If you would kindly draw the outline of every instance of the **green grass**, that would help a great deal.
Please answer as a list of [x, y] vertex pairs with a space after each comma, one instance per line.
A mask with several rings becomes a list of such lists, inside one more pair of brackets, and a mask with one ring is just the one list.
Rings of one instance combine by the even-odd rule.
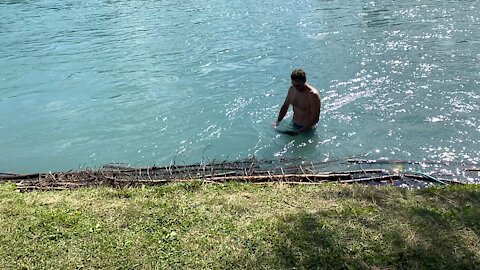
[[156, 187], [118, 189], [106, 188], [90, 188], [71, 191], [18, 193], [12, 184], [0, 184], [0, 269], [162, 269], [207, 268], [290, 269], [295, 268], [312, 269], [480, 269], [480, 186], [454, 186], [411, 191], [397, 188], [350, 185], [295, 186], [279, 185], [262, 186], [247, 184], [210, 185], [193, 182]]

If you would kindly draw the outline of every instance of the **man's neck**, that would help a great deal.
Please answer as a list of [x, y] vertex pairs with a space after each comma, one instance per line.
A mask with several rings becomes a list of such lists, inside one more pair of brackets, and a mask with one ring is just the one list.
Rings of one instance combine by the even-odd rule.
[[302, 92], [306, 92], [310, 90], [306, 83], [305, 83], [301, 89], [297, 91]]

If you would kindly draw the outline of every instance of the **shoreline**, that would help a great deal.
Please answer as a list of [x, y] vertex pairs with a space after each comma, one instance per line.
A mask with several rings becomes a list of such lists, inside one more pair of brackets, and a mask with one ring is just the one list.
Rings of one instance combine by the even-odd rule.
[[403, 167], [407, 164], [420, 165], [412, 161], [398, 161], [354, 159], [346, 159], [351, 164], [338, 171], [328, 170], [329, 162], [308, 163], [302, 160], [284, 160], [280, 161], [247, 159], [230, 162], [225, 161], [217, 163], [177, 165], [142, 167], [131, 167], [115, 164], [109, 164], [97, 169], [62, 172], [37, 173], [29, 174], [0, 173], [0, 182], [14, 182], [19, 191], [48, 190], [60, 190], [99, 186], [116, 187], [158, 186], [173, 183], [195, 181], [201, 181], [205, 183], [222, 184], [233, 182], [239, 182], [257, 184], [264, 184], [281, 183], [293, 185], [319, 185], [331, 182], [345, 184], [351, 184], [360, 183], [370, 185], [397, 186], [407, 188], [424, 188], [436, 185], [463, 184], [476, 184], [480, 183], [478, 176], [479, 169], [473, 167], [465, 169], [465, 172], [477, 177], [470, 181], [449, 178], [445, 178], [415, 170], [399, 170], [399, 165]]

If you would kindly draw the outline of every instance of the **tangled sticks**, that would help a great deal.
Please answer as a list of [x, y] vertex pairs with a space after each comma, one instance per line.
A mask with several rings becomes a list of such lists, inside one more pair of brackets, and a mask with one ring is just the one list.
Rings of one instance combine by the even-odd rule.
[[[225, 183], [233, 181], [257, 184], [280, 183], [303, 185], [316, 185], [328, 182], [349, 183], [384, 184], [412, 187], [423, 187], [435, 184], [463, 183], [455, 180], [440, 179], [420, 172], [411, 171], [407, 173], [381, 168], [374, 168], [364, 169], [361, 164], [377, 165], [386, 163], [385, 161], [377, 162], [370, 160], [360, 160], [350, 159], [325, 162], [307, 163], [301, 160], [279, 160], [275, 161], [259, 160], [253, 158], [239, 161], [204, 164], [157, 166], [139, 168], [110, 164], [96, 170], [88, 170], [64, 172], [25, 174], [0, 173], [0, 182], [14, 182], [19, 191], [50, 190], [62, 190], [82, 187], [103, 186], [119, 187], [164, 185], [169, 183], [199, 180], [208, 183]], [[343, 166], [350, 169], [352, 163], [360, 166], [360, 170], [344, 170], [336, 172], [328, 172], [322, 171], [332, 166], [336, 168]], [[396, 160], [395, 164], [401, 162]]]

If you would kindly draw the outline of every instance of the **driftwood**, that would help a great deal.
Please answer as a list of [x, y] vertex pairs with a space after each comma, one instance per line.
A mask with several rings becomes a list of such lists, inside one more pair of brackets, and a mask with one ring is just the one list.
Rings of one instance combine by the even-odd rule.
[[286, 174], [284, 175], [266, 175], [244, 176], [240, 176], [218, 177], [213, 177], [208, 179], [211, 181], [219, 181], [223, 182], [230, 181], [242, 181], [253, 182], [269, 180], [272, 181], [280, 181], [288, 179], [298, 179], [311, 181], [319, 179], [324, 180], [328, 180], [332, 181], [336, 178], [340, 179], [341, 178], [349, 178], [352, 176], [349, 174]]
[[[138, 168], [125, 166], [124, 164], [108, 164], [97, 170], [85, 170], [79, 171], [38, 173], [26, 174], [0, 173], [0, 182], [12, 182], [16, 184], [19, 191], [61, 190], [95, 186], [125, 187], [130, 186], [151, 186], [196, 180], [206, 183], [221, 184], [234, 181], [261, 184], [281, 183], [295, 185], [317, 185], [332, 182], [347, 184], [359, 183], [382, 184], [396, 185], [401, 183], [411, 185], [421, 182], [432, 184], [461, 184], [462, 181], [437, 178], [420, 172], [401, 173], [395, 170], [389, 170], [382, 168], [375, 168], [363, 169], [360, 164], [382, 165], [387, 164], [407, 163], [418, 164], [413, 161], [388, 161], [384, 160], [376, 161], [357, 159], [348, 159], [341, 165], [360, 166], [360, 170], [328, 171], [321, 171], [321, 167], [326, 168], [333, 163], [339, 161], [317, 162], [306, 163], [300, 160], [290, 160], [274, 161], [250, 159], [240, 161], [203, 164], [197, 164], [142, 167]], [[472, 172], [478, 171], [474, 168], [468, 170]]]
[[311, 182], [302, 182], [292, 181], [288, 181], [276, 182], [271, 181], [267, 182], [256, 182], [251, 184], [260, 185], [277, 184], [281, 184], [294, 185], [322, 185], [329, 181]]
[[391, 181], [401, 179], [401, 176], [399, 175], [389, 175], [385, 176], [375, 177], [363, 178], [347, 180], [343, 180], [339, 182], [344, 183], [358, 183], [362, 182], [379, 181], [387, 181], [387, 180]]

